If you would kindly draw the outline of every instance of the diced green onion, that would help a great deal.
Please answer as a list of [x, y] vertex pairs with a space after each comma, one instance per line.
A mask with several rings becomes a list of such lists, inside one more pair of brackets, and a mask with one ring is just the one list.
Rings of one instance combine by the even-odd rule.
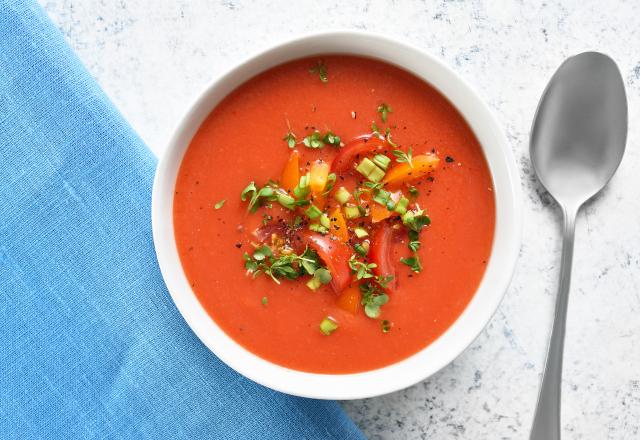
[[343, 205], [352, 197], [348, 190], [347, 191], [344, 187], [340, 187], [336, 192], [334, 196], [334, 197], [339, 203]]
[[377, 167], [366, 177], [373, 182], [379, 182], [384, 178], [385, 174], [385, 172], [380, 168]]
[[311, 219], [315, 219], [321, 216], [322, 215], [322, 211], [314, 205], [312, 204], [310, 207], [305, 210], [305, 214]]
[[407, 212], [407, 208], [409, 204], [409, 200], [405, 197], [403, 195], [397, 203], [394, 209], [395, 211], [402, 215], [406, 213]]
[[384, 206], [386, 206], [390, 199], [391, 194], [387, 191], [382, 189], [378, 189], [374, 191], [373, 197], [373, 201]]
[[369, 235], [367, 231], [363, 228], [359, 227], [355, 227], [354, 230], [355, 235], [359, 238], [363, 238], [368, 236]]
[[363, 158], [359, 165], [355, 169], [365, 177], [367, 177], [378, 167], [371, 160], [367, 158]]
[[293, 190], [295, 198], [300, 199], [305, 198], [309, 194], [310, 190], [309, 184], [310, 178], [310, 173], [308, 173], [302, 176], [301, 176], [298, 184]]
[[293, 210], [295, 207], [295, 199], [291, 196], [283, 192], [278, 192], [276, 196], [279, 204], [288, 209]]
[[338, 324], [336, 320], [330, 316], [326, 316], [321, 322], [319, 327], [321, 332], [325, 335], [329, 335], [333, 332], [338, 328]]
[[368, 158], [364, 158], [356, 168], [357, 171], [371, 181], [375, 182], [379, 182], [385, 176], [385, 172], [372, 161]]
[[330, 230], [326, 227], [320, 224], [314, 223], [308, 225], [309, 229], [309, 230], [323, 234], [323, 235], [328, 233], [329, 231]]
[[379, 154], [378, 154], [373, 158], [373, 162], [382, 169], [386, 171], [391, 160], [390, 158], [385, 155]]
[[322, 214], [320, 217], [319, 222], [320, 220], [320, 224], [326, 228], [330, 228], [331, 225], [329, 216], [326, 214]]
[[345, 206], [344, 208], [344, 212], [347, 219], [352, 219], [359, 218], [361, 215], [361, 211], [360, 213], [359, 207], [353, 206]]
[[395, 203], [392, 199], [389, 199], [386, 204], [386, 208], [391, 211], [393, 211], [395, 207], [396, 204]]
[[315, 278], [311, 278], [306, 284], [306, 286], [310, 289], [314, 291], [318, 289], [322, 284], [320, 280], [320, 279], [313, 277]]
[[361, 243], [356, 243], [354, 246], [355, 251], [362, 256], [366, 256], [368, 254], [369, 248], [370, 246], [368, 241], [364, 241]]

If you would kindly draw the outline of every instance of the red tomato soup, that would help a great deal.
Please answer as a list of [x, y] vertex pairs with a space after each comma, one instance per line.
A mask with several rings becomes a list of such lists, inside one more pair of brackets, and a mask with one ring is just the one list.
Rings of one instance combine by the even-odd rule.
[[294, 61], [263, 72], [237, 88], [212, 111], [195, 135], [182, 161], [175, 189], [174, 223], [177, 246], [184, 271], [197, 297], [214, 321], [234, 340], [261, 358], [292, 369], [320, 373], [355, 373], [383, 367], [409, 357], [438, 338], [460, 316], [477, 289], [490, 256], [495, 226], [495, 205], [491, 175], [477, 139], [458, 111], [432, 87], [409, 73], [381, 61], [349, 56], [329, 56]]

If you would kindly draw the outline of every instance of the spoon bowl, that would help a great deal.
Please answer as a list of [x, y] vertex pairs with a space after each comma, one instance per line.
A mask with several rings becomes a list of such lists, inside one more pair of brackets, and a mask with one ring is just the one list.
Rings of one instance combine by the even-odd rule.
[[586, 52], [570, 58], [563, 63], [552, 78], [542, 97], [535, 117], [531, 135], [530, 152], [532, 162], [539, 180], [558, 203], [578, 207], [602, 189], [615, 173], [624, 153], [627, 131], [627, 106], [623, 81], [615, 62], [606, 55], [595, 52]]
[[560, 396], [564, 340], [573, 251], [576, 215], [583, 204], [605, 187], [617, 169], [623, 157], [627, 133], [627, 104], [623, 81], [615, 62], [607, 56], [596, 52], [586, 52], [567, 59], [553, 76], [542, 97], [535, 117], [531, 135], [530, 152], [532, 163], [539, 180], [563, 209], [563, 244], [559, 288], [556, 300], [555, 313], [544, 372], [530, 438], [532, 440], [560, 440]]

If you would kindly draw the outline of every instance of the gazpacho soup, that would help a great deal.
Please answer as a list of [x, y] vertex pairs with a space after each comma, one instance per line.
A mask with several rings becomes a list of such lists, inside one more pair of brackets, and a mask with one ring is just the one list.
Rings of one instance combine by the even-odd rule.
[[238, 343], [259, 357], [294, 370], [332, 374], [361, 372], [387, 366], [420, 351], [446, 331], [466, 307], [478, 287], [490, 257], [495, 225], [495, 205], [491, 175], [480, 145], [469, 126], [450, 102], [424, 81], [403, 70], [378, 60], [352, 56], [328, 55], [289, 62], [259, 74], [233, 91], [213, 109], [193, 138], [183, 158], [176, 183], [173, 212], [177, 246], [184, 272], [197, 298], [219, 327]]

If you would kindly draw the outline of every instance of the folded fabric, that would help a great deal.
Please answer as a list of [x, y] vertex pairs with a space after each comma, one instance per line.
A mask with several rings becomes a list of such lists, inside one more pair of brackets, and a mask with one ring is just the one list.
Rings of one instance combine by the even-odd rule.
[[39, 6], [33, 0], [0, 1], [0, 321], [0, 439], [141, 438], [168, 439], [194, 438], [245, 439], [354, 439], [363, 437], [336, 403], [297, 398], [268, 390], [236, 374], [208, 351], [192, 333], [175, 308], [159, 273], [153, 248], [150, 223], [151, 186], [156, 161], [89, 76]]

